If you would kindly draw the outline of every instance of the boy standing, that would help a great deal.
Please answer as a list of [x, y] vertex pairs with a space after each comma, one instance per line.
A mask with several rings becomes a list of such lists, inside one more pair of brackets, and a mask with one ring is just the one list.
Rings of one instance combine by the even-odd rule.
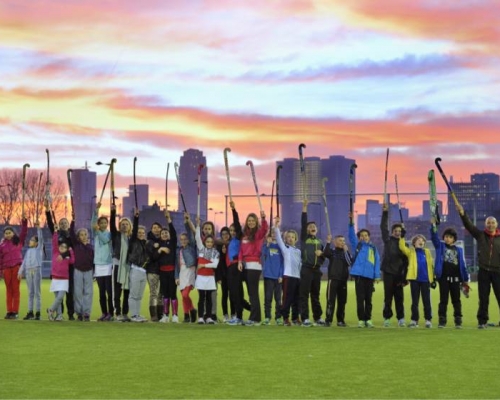
[[335, 305], [337, 301], [337, 326], [342, 327], [346, 327], [345, 318], [345, 307], [347, 299], [347, 282], [349, 275], [349, 268], [352, 263], [352, 259], [347, 247], [344, 236], [338, 234], [333, 240], [333, 250], [331, 245], [332, 235], [327, 235], [327, 243], [324, 252], [325, 257], [329, 259], [327, 297], [327, 306], [325, 326], [330, 327], [333, 320], [333, 315], [335, 311]]
[[275, 231], [273, 229], [266, 239], [266, 243], [262, 245], [262, 263], [264, 282], [264, 287], [265, 299], [264, 304], [265, 318], [261, 325], [269, 325], [271, 317], [271, 310], [273, 295], [275, 300], [275, 320], [278, 325], [283, 325], [283, 320], [281, 317], [282, 277], [283, 277], [283, 257], [279, 247], [276, 241]]
[[390, 318], [393, 316], [392, 305], [393, 298], [399, 327], [405, 327], [404, 298], [404, 293], [403, 289], [406, 283], [406, 274], [408, 266], [408, 259], [399, 248], [399, 239], [404, 236], [404, 229], [402, 224], [393, 224], [391, 228], [391, 234], [389, 234], [388, 208], [387, 203], [384, 203], [380, 227], [384, 244], [384, 250], [381, 267], [383, 273], [384, 293], [384, 306], [383, 310], [384, 326], [389, 328], [390, 324]]
[[434, 218], [431, 222], [431, 238], [435, 248], [436, 259], [435, 262], [435, 274], [439, 283], [440, 301], [438, 310], [439, 322], [438, 328], [445, 328], [447, 321], [447, 309], [449, 297], [451, 297], [451, 301], [454, 309], [454, 322], [457, 329], [462, 328], [462, 310], [460, 297], [461, 289], [461, 284], [469, 282], [469, 275], [466, 268], [463, 249], [455, 245], [457, 238], [457, 232], [451, 228], [446, 229], [443, 233], [443, 241], [439, 240]]
[[309, 296], [310, 294], [314, 321], [318, 325], [324, 325], [325, 321], [321, 318], [322, 310], [319, 298], [322, 273], [320, 268], [326, 258], [323, 255], [323, 246], [321, 240], [316, 237], [317, 229], [315, 222], [307, 222], [307, 200], [304, 199], [301, 220], [301, 244], [302, 264], [300, 282], [300, 310], [303, 327], [310, 327], [312, 324], [309, 318]]
[[355, 251], [353, 264], [351, 270], [351, 276], [355, 276], [355, 286], [357, 305], [358, 327], [361, 328], [365, 327], [372, 328], [374, 327], [372, 320], [372, 297], [374, 289], [374, 281], [380, 281], [380, 258], [377, 248], [371, 243], [370, 232], [366, 229], [362, 229], [355, 235], [354, 224], [349, 224], [349, 239], [352, 247]]

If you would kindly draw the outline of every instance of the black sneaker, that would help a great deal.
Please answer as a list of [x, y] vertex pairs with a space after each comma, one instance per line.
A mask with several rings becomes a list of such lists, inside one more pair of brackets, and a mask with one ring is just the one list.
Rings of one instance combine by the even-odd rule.
[[83, 321], [83, 315], [82, 314], [78, 314], [77, 319], [79, 321]]
[[14, 319], [17, 320], [18, 318], [18, 314], [16, 313], [11, 313], [11, 315], [10, 319]]
[[33, 320], [35, 318], [33, 312], [31, 311], [29, 311], [25, 317], [24, 316], [23, 320]]
[[337, 327], [347, 327], [346, 323], [342, 321], [338, 322], [337, 323]]
[[36, 320], [40, 320], [41, 318], [40, 310], [39, 312], [38, 310], [35, 314], [35, 315], [34, 319]]
[[12, 319], [12, 313], [8, 312], [4, 317], [4, 319]]
[[324, 326], [325, 327], [331, 327], [331, 322], [327, 321], [325, 321]]
[[75, 321], [75, 318], [73, 314], [68, 314], [68, 320], [71, 321]]

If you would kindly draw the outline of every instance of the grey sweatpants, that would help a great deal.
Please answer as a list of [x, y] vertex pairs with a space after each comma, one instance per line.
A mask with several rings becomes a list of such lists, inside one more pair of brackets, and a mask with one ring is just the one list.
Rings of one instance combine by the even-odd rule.
[[146, 285], [147, 280], [146, 271], [142, 268], [139, 269], [132, 267], [130, 271], [129, 278], [129, 286], [130, 290], [129, 295], [129, 309], [131, 316], [139, 316], [141, 308], [141, 303], [144, 292]]
[[26, 280], [28, 291], [28, 311], [40, 312], [41, 308], [41, 267], [37, 267], [35, 268], [30, 268], [25, 271]]
[[54, 291], [55, 299], [50, 308], [50, 310], [55, 311], [58, 315], [62, 314], [62, 310], [61, 306], [65, 295], [68, 292], [64, 291], [56, 291], [55, 293]]
[[76, 313], [80, 315], [90, 315], [92, 306], [93, 298], [93, 270], [83, 272], [79, 270], [75, 269], [74, 272], [74, 285], [73, 290], [74, 308]]

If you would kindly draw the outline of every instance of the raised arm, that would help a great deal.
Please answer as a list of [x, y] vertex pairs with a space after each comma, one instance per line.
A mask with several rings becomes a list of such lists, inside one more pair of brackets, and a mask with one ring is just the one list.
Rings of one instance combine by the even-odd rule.
[[383, 209], [380, 226], [382, 237], [382, 239], [384, 243], [388, 241], [389, 241], [390, 237], [389, 227], [388, 212], [388, 207], [386, 203], [383, 204]]
[[303, 200], [303, 205], [301, 217], [301, 241], [304, 242], [307, 238], [307, 200]]
[[406, 245], [405, 239], [404, 238], [400, 238], [399, 241], [399, 248], [403, 254], [404, 254], [408, 257], [409, 257], [411, 253], [409, 248]]

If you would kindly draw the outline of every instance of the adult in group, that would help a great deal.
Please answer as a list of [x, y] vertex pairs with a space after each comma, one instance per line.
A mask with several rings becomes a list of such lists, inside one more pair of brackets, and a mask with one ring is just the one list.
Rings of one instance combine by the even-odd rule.
[[489, 317], [488, 313], [489, 299], [490, 292], [492, 287], [499, 306], [500, 308], [500, 232], [496, 218], [492, 216], [487, 217], [485, 221], [485, 229], [482, 230], [472, 224], [461, 204], [457, 202], [456, 206], [464, 226], [467, 230], [477, 241], [479, 271], [478, 272], [478, 284], [479, 306], [477, 314], [478, 328], [483, 329], [487, 327]]

